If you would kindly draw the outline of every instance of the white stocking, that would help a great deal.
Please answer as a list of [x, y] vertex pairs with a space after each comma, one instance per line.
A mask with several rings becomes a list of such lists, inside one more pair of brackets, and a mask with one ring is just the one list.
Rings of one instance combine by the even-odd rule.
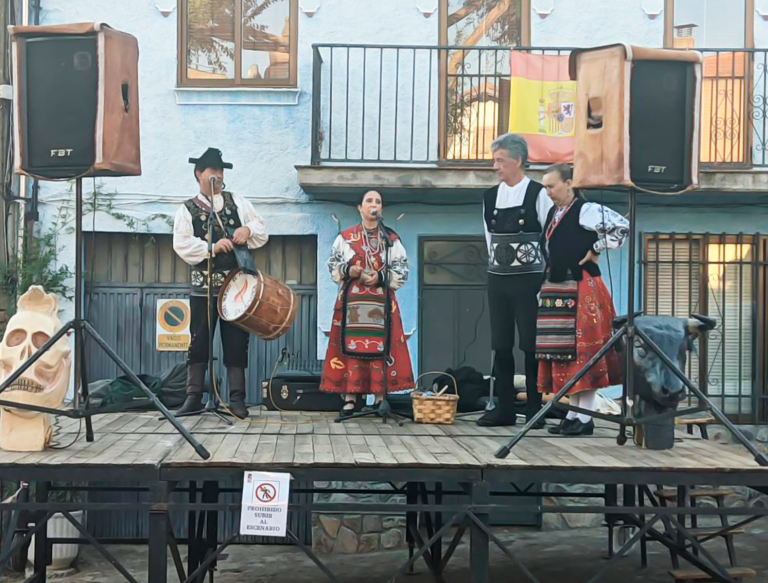
[[[579, 393], [579, 407], [591, 411], [595, 411], [596, 390], [587, 390]], [[579, 420], [583, 423], [588, 423], [592, 418], [591, 416], [584, 414], [578, 414]]]
[[[569, 398], [569, 404], [578, 407], [580, 406], [580, 397], [581, 393], [577, 393], [568, 396]], [[577, 418], [578, 414], [573, 411], [568, 411], [567, 416], [566, 414], [566, 419], [573, 420]]]

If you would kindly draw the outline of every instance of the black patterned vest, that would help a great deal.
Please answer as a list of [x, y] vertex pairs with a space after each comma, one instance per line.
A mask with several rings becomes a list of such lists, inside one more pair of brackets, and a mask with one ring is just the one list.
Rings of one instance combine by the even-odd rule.
[[[549, 270], [548, 279], [552, 282], [561, 282], [572, 278], [579, 282], [583, 277], [583, 271], [587, 271], [593, 278], [602, 275], [599, 266], [592, 262], [587, 262], [582, 267], [579, 263], [593, 247], [598, 238], [597, 233], [583, 228], [580, 223], [580, 214], [585, 201], [579, 198], [575, 200], [573, 204], [554, 231], [545, 249], [546, 258]], [[551, 208], [547, 218], [546, 227], [551, 223], [557, 210], [556, 206]]]
[[[224, 191], [222, 195], [224, 199], [223, 207], [218, 213], [219, 218], [228, 232], [224, 232], [215, 216], [213, 220], [213, 244], [224, 238], [231, 238], [232, 233], [242, 225], [231, 193]], [[208, 205], [200, 201], [197, 196], [193, 199], [187, 200], [184, 204], [192, 217], [194, 236], [208, 242], [207, 234], [209, 211]], [[214, 295], [218, 292], [229, 271], [238, 267], [238, 265], [234, 252], [218, 254], [213, 258], [213, 267], [212, 284]], [[207, 259], [192, 267], [190, 274], [191, 291], [192, 295], [207, 295], [207, 276], [208, 263]]]
[[540, 183], [530, 180], [522, 205], [498, 210], [496, 204], [499, 186], [491, 188], [484, 193], [484, 216], [487, 229], [491, 236], [489, 254], [488, 272], [497, 275], [512, 275], [536, 273], [543, 273], [545, 268], [541, 248], [541, 235], [542, 231], [537, 212], [538, 195], [543, 187]]

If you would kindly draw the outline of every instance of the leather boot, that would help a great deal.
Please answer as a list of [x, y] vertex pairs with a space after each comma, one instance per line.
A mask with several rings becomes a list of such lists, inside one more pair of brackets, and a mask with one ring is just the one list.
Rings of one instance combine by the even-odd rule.
[[487, 412], [476, 422], [478, 426], [486, 427], [507, 426], [514, 426], [516, 423], [516, 414], [515, 410], [516, 394], [517, 391], [513, 388], [506, 388], [498, 391], [498, 395], [499, 401], [495, 408]]
[[235, 416], [241, 419], [245, 419], [250, 414], [245, 404], [245, 396], [246, 392], [245, 381], [245, 369], [237, 367], [227, 367], [227, 373], [229, 392], [229, 408]]
[[187, 373], [188, 377], [187, 382], [186, 399], [182, 406], [175, 412], [175, 416], [179, 416], [185, 414], [201, 412], [204, 408], [202, 401], [207, 366], [204, 362], [203, 364], [189, 364], [187, 368]]

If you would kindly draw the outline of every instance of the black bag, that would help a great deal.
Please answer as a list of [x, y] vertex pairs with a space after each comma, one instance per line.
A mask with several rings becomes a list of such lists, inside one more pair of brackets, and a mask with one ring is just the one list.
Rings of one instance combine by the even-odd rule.
[[448, 375], [454, 376], [456, 382], [459, 399], [457, 408], [459, 412], [464, 413], [484, 410], [486, 405], [490, 389], [490, 379], [485, 379], [483, 375], [472, 367], [464, 366], [454, 370], [449, 368], [444, 371], [448, 374], [436, 377], [433, 382], [432, 391], [437, 392], [447, 385], [449, 389], [445, 392], [453, 393], [453, 381]]

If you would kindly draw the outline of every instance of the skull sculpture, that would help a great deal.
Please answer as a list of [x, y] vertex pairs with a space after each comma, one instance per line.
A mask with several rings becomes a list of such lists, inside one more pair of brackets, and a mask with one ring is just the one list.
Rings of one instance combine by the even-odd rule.
[[[0, 346], [0, 383], [2, 383], [54, 335], [62, 326], [57, 316], [58, 302], [55, 294], [47, 294], [41, 286], [32, 286], [18, 300], [18, 311], [9, 321]], [[61, 408], [69, 386], [71, 364], [70, 347], [64, 336], [45, 353], [11, 385], [0, 394], [2, 400], [50, 408]], [[3, 407], [0, 411], [0, 448], [9, 451], [42, 451], [50, 442], [52, 434], [50, 414]]]

